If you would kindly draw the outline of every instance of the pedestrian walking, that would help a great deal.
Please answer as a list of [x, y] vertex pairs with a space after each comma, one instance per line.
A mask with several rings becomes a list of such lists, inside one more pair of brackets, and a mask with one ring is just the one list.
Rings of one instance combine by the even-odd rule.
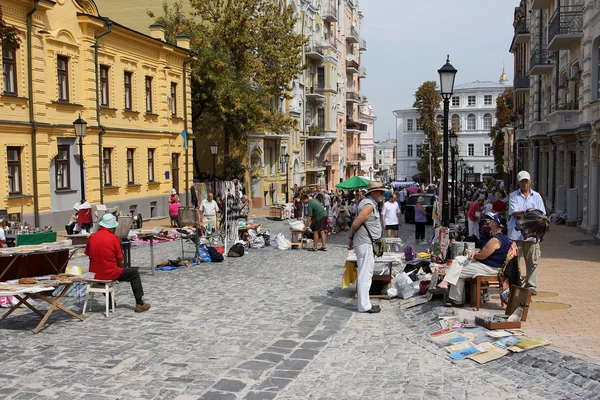
[[415, 206], [415, 236], [416, 242], [423, 242], [425, 239], [425, 225], [427, 220], [427, 216], [426, 211], [423, 205], [424, 200], [422, 196], [418, 196], [417, 203]]
[[401, 224], [401, 211], [396, 200], [396, 194], [392, 194], [388, 200], [384, 203], [383, 208], [383, 218], [386, 231], [386, 236], [391, 237], [393, 236], [397, 238], [399, 237], [399, 227]]
[[518, 228], [517, 223], [517, 219], [524, 214], [529, 209], [533, 208], [541, 211], [546, 215], [546, 210], [541, 195], [537, 192], [531, 189], [531, 181], [530, 174], [526, 171], [520, 171], [517, 176], [519, 188], [510, 194], [509, 203], [509, 213], [510, 219], [508, 225], [508, 235], [510, 239], [516, 241], [518, 248], [519, 257], [524, 258], [526, 266], [526, 271], [529, 276], [528, 287], [532, 288], [532, 294], [537, 295], [537, 268], [532, 271], [541, 255], [540, 245], [535, 238], [526, 239]]
[[358, 204], [357, 212], [357, 216], [352, 224], [348, 240], [348, 249], [356, 251], [358, 272], [357, 278], [358, 312], [379, 313], [381, 310], [380, 306], [371, 304], [369, 293], [372, 281], [374, 266], [373, 240], [378, 240], [382, 235], [382, 228], [377, 204], [382, 201], [386, 189], [381, 182], [373, 181], [368, 184], [366, 197]]
[[405, 215], [406, 199], [407, 195], [406, 190], [404, 187], [398, 192], [398, 201], [400, 205], [401, 213]]
[[468, 225], [468, 235], [471, 236], [473, 235], [480, 239], [479, 222], [481, 217], [481, 213], [483, 202], [483, 198], [481, 197], [476, 200], [472, 202], [470, 207], [467, 213]]

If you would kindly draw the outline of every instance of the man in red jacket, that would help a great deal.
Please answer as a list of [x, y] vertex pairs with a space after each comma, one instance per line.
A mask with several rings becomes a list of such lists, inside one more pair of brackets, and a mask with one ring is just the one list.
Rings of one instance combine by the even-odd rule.
[[113, 280], [130, 282], [134, 296], [136, 301], [135, 312], [144, 312], [150, 309], [150, 304], [144, 303], [143, 298], [144, 294], [138, 269], [132, 268], [123, 268], [124, 262], [120, 240], [114, 233], [118, 223], [115, 216], [109, 213], [104, 215], [101, 221], [99, 230], [88, 238], [88, 242], [84, 253], [90, 258], [90, 264], [89, 271], [95, 273], [94, 279], [103, 280]]

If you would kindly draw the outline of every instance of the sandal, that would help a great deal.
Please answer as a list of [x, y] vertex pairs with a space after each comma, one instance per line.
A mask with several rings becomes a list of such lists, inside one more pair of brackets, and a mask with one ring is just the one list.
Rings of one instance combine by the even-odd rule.
[[317, 250], [317, 248], [311, 248], [307, 250], [310, 251], [316, 252]]
[[326, 247], [323, 247], [317, 250], [323, 251], [327, 251]]
[[443, 304], [446, 307], [453, 307], [460, 308], [464, 307], [464, 303], [456, 303], [451, 301]]
[[443, 295], [448, 293], [449, 292], [448, 288], [442, 288], [438, 286], [436, 286], [433, 288], [428, 289], [428, 293], [435, 295]]

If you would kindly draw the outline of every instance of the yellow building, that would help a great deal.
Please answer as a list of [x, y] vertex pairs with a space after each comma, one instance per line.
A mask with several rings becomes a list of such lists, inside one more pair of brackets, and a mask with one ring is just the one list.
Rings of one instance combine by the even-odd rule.
[[[13, 52], [3, 48], [2, 92], [0, 98], [0, 150], [8, 160], [0, 164], [0, 174], [8, 177], [7, 183], [0, 186], [0, 209], [7, 209], [9, 213], [20, 213], [23, 206], [24, 219], [40, 226], [51, 225], [58, 229], [65, 224], [74, 204], [81, 199], [80, 163], [83, 158], [85, 199], [93, 205], [103, 203], [110, 207], [119, 206], [119, 211], [141, 213], [144, 219], [168, 215], [167, 195], [174, 186], [181, 195], [192, 181], [191, 146], [188, 157], [181, 132], [186, 128], [185, 117], [190, 115], [189, 80], [184, 82], [184, 65], [189, 59], [189, 41], [181, 37], [177, 47], [166, 44], [160, 27], [153, 27], [152, 38], [99, 16], [95, 3], [90, 0], [2, 0], [3, 16], [6, 22], [19, 28], [22, 46]], [[87, 122], [87, 134], [83, 139], [83, 155], [79, 153], [73, 123], [79, 116]], [[192, 136], [188, 129], [187, 139], [191, 141]]]

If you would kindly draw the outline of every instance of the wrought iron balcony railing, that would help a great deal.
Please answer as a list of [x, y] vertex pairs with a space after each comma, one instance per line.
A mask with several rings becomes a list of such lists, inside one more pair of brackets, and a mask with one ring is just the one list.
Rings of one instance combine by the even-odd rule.
[[561, 6], [555, 10], [550, 20], [548, 28], [548, 42], [550, 43], [556, 35], [579, 34], [583, 33], [583, 6]]

